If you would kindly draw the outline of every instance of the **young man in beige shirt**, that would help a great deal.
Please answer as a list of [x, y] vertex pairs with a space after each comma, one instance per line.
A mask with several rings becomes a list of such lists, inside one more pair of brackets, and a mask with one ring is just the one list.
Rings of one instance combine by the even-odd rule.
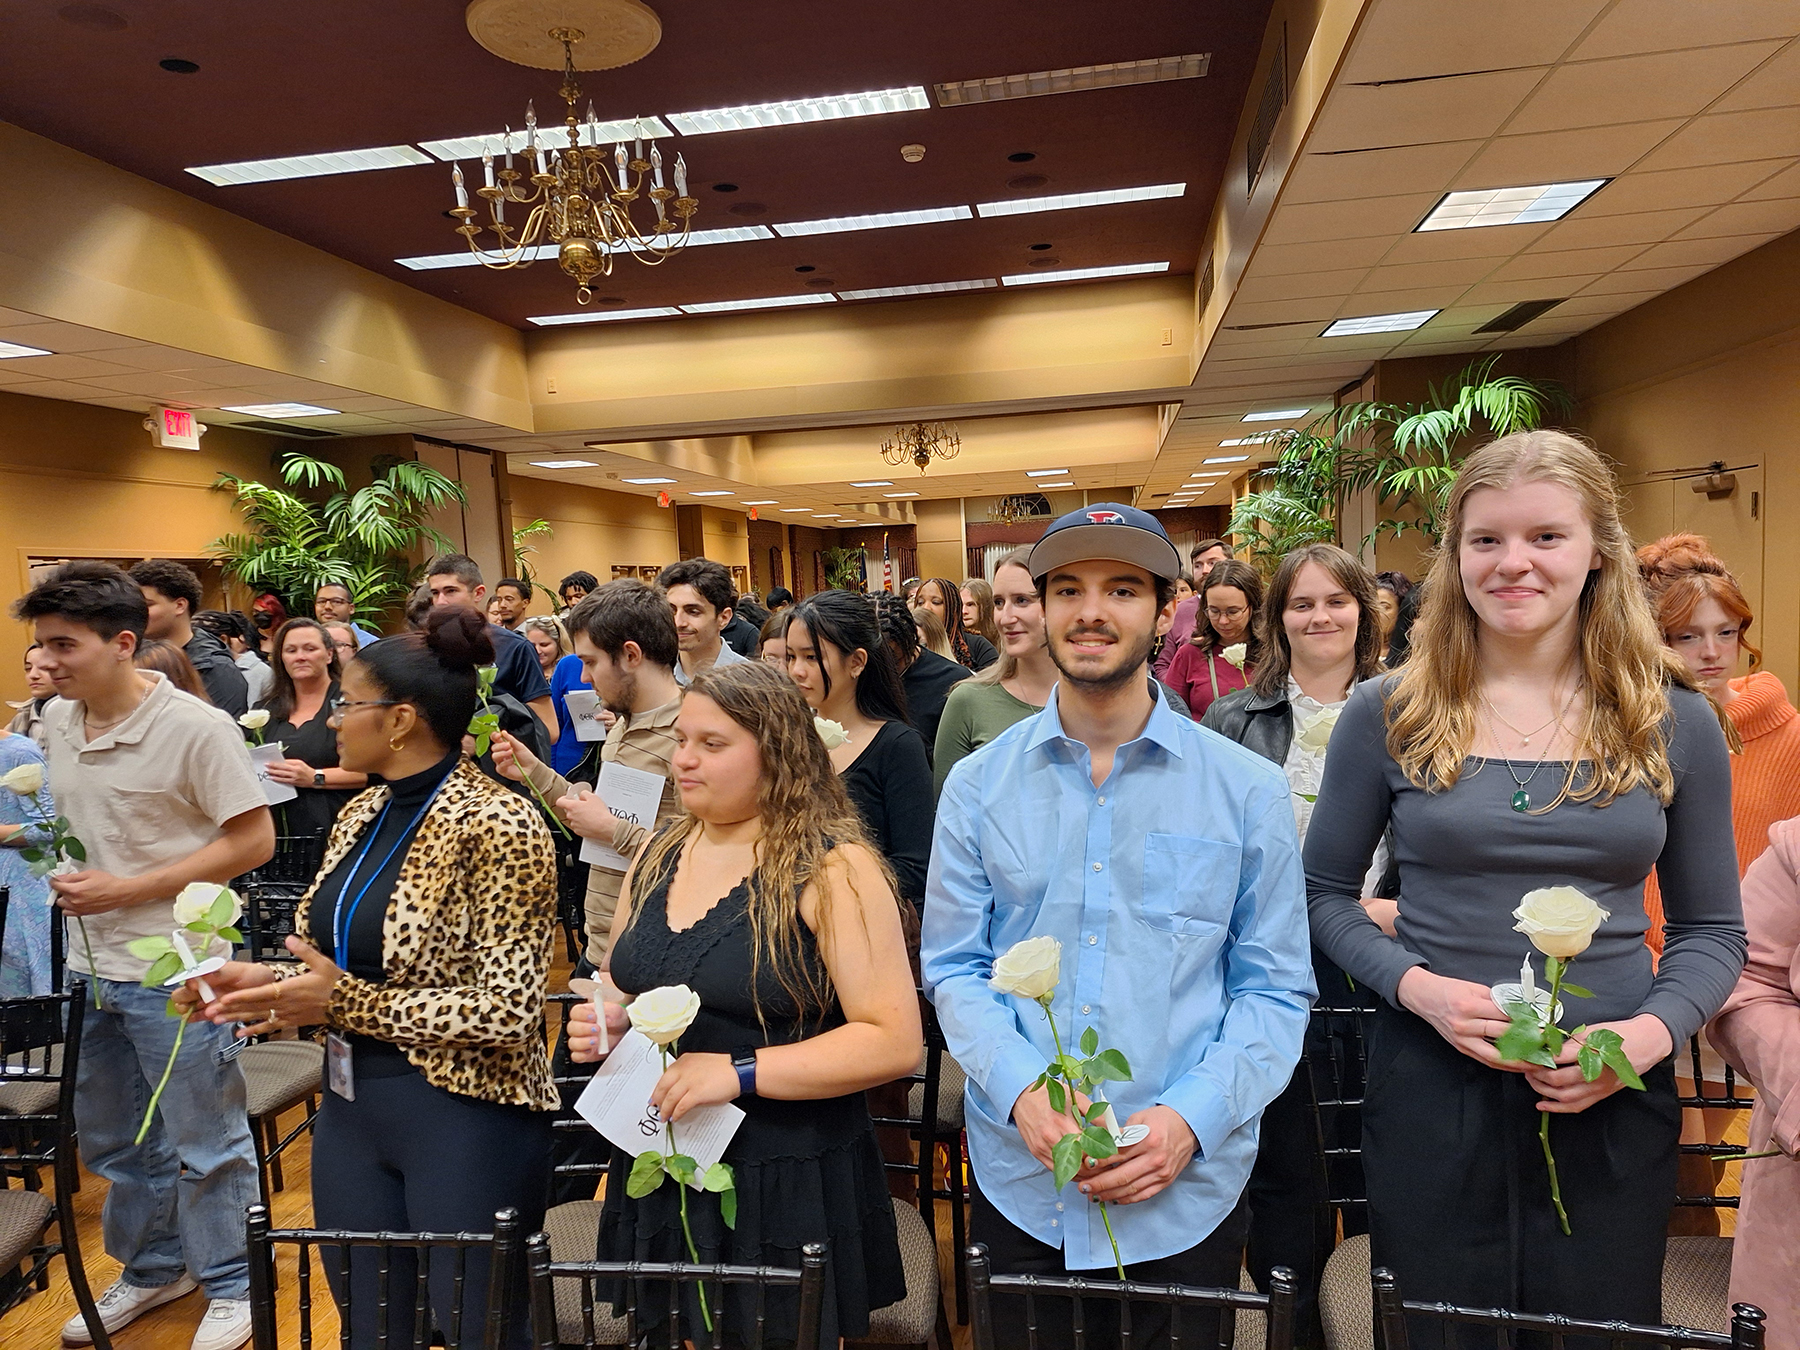
[[[232, 1031], [203, 1022], [189, 1024], [155, 1119], [141, 1145], [135, 1140], [152, 1091], [170, 1057], [179, 1021], [166, 1015], [167, 992], [140, 985], [150, 963], [130, 953], [129, 942], [174, 931], [173, 898], [191, 881], [226, 882], [272, 857], [275, 829], [240, 732], [229, 716], [133, 664], [149, 608], [139, 584], [111, 564], [79, 561], [58, 568], [15, 605], [15, 616], [34, 624], [49, 676], [62, 698], [47, 711], [49, 777], [59, 808], [87, 853], [82, 870], [51, 878], [60, 909], [83, 924], [70, 929], [68, 968], [89, 983], [75, 1105], [83, 1162], [109, 1183], [103, 1218], [106, 1249], [125, 1269], [97, 1301], [102, 1323], [111, 1334], [149, 1309], [203, 1286], [210, 1303], [193, 1340], [193, 1350], [234, 1350], [250, 1336], [244, 1209], [259, 1200], [258, 1173]], [[79, 1315], [61, 1329], [64, 1344], [88, 1344], [92, 1335]]]

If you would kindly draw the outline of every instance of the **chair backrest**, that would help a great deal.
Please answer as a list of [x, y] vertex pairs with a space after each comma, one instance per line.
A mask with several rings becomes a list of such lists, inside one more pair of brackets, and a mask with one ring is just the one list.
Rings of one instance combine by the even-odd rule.
[[72, 1182], [74, 1173], [74, 1103], [87, 982], [77, 978], [65, 993], [0, 1000], [0, 1084], [10, 1105], [0, 1118], [8, 1138], [5, 1160], [8, 1170], [54, 1166]]
[[1309, 1088], [1313, 1118], [1315, 1164], [1319, 1178], [1317, 1193], [1326, 1198], [1327, 1218], [1334, 1228], [1338, 1211], [1364, 1208], [1367, 1204], [1361, 1169], [1361, 1118], [1370, 1033], [1375, 1008], [1360, 1006], [1314, 1006], [1309, 1027], [1307, 1049], [1300, 1063]]
[[[506, 1342], [521, 1258], [518, 1211], [509, 1208], [496, 1213], [493, 1233], [394, 1233], [272, 1228], [267, 1207], [257, 1203], [246, 1210], [253, 1350], [278, 1350], [273, 1246], [281, 1243], [297, 1247], [299, 1343], [302, 1350], [314, 1347], [312, 1260], [315, 1248], [332, 1248], [332, 1269], [337, 1277], [329, 1289], [342, 1329], [349, 1327], [356, 1308], [351, 1277], [352, 1253], [372, 1249], [376, 1260], [376, 1304], [383, 1310], [402, 1300], [413, 1309], [413, 1324], [420, 1346], [428, 1339], [433, 1316], [429, 1290], [436, 1252], [447, 1254], [451, 1265], [452, 1298], [446, 1344], [462, 1346], [467, 1261], [473, 1251], [489, 1253], [486, 1309], [481, 1340], [482, 1350], [501, 1350]], [[413, 1254], [411, 1277], [393, 1278], [394, 1257], [401, 1252]], [[410, 1288], [393, 1288], [410, 1278]], [[321, 1268], [328, 1257], [319, 1252]]]
[[[566, 1111], [559, 1109], [553, 1116], [551, 1124], [553, 1135], [576, 1135], [600, 1138], [589, 1122], [571, 1109]], [[551, 1007], [560, 1007], [562, 1018], [566, 1021], [573, 1007], [587, 1001], [586, 996], [571, 992], [548, 992], [545, 998], [546, 1036], [553, 1040], [556, 1029], [548, 1024]], [[555, 1177], [585, 1175], [597, 1178], [608, 1171], [608, 1162], [559, 1161], [553, 1164], [552, 1171]], [[575, 1086], [577, 1097], [593, 1075], [585, 1073], [558, 1077], [553, 1080], [560, 1091]]]
[[1497, 1309], [1472, 1309], [1444, 1303], [1425, 1303], [1402, 1299], [1393, 1271], [1377, 1266], [1371, 1273], [1376, 1308], [1377, 1342], [1386, 1350], [1408, 1350], [1408, 1317], [1426, 1317], [1444, 1323], [1492, 1327], [1497, 1350], [1510, 1350], [1522, 1330], [1547, 1334], [1550, 1350], [1563, 1350], [1566, 1336], [1605, 1340], [1610, 1350], [1652, 1345], [1674, 1350], [1763, 1350], [1765, 1313], [1753, 1304], [1734, 1303], [1730, 1334], [1667, 1326], [1578, 1319], [1559, 1315], [1529, 1314]]
[[[1678, 1080], [1685, 1078], [1693, 1083], [1694, 1095], [1679, 1097], [1679, 1104], [1685, 1108], [1749, 1113], [1755, 1106], [1754, 1098], [1739, 1093], [1739, 1083], [1731, 1065], [1703, 1048], [1700, 1035], [1696, 1034], [1674, 1059]], [[1719, 1194], [1720, 1186], [1703, 1186], [1703, 1194], [1678, 1193], [1674, 1204], [1683, 1208], [1738, 1208], [1740, 1200], [1739, 1194]], [[1710, 1130], [1700, 1142], [1680, 1144], [1682, 1155], [1740, 1155], [1748, 1151], [1746, 1145], [1708, 1142], [1720, 1135]], [[1684, 1167], [1682, 1180], [1688, 1180]], [[1709, 1081], [1708, 1068], [1714, 1075]]]
[[[931, 1001], [919, 990], [918, 999], [924, 1036], [924, 1052], [919, 1071], [895, 1081], [923, 1089], [917, 1095], [920, 1105], [919, 1115], [913, 1116], [909, 1104], [906, 1115], [872, 1115], [872, 1123], [877, 1126], [906, 1130], [918, 1144], [917, 1161], [884, 1159], [884, 1170], [914, 1175], [921, 1197], [931, 1190], [936, 1145], [943, 1141], [938, 1132], [938, 1122], [942, 1117], [938, 1101], [942, 1083], [942, 1063], [947, 1048]], [[932, 1219], [927, 1215], [928, 1227]]]
[[[643, 1331], [666, 1319], [672, 1344], [686, 1338], [699, 1350], [724, 1344], [726, 1337], [750, 1350], [762, 1350], [766, 1343], [766, 1293], [771, 1289], [796, 1289], [799, 1315], [793, 1344], [808, 1348], [818, 1346], [824, 1294], [825, 1248], [817, 1243], [803, 1246], [799, 1269], [781, 1267], [609, 1261], [553, 1262], [548, 1236], [541, 1233], [528, 1238], [526, 1247], [534, 1348], [554, 1350], [562, 1344], [556, 1315], [554, 1285], [557, 1279], [577, 1280], [584, 1350], [596, 1345], [596, 1285], [621, 1283], [625, 1305], [626, 1345], [635, 1347]], [[728, 1328], [724, 1288], [730, 1284], [754, 1286], [752, 1326]], [[703, 1326], [681, 1327], [681, 1291], [687, 1284], [697, 1284], [714, 1321], [710, 1335]], [[652, 1311], [640, 1303], [645, 1296], [640, 1281], [666, 1285], [667, 1304]]]
[[294, 931], [294, 914], [299, 901], [313, 883], [323, 860], [327, 834], [277, 835], [275, 854], [265, 863], [233, 880], [233, 886], [244, 899], [245, 909], [240, 928], [244, 935], [244, 946], [251, 960], [289, 960], [283, 940]]
[[[993, 1275], [985, 1246], [976, 1244], [966, 1250], [971, 1302], [972, 1343], [974, 1350], [994, 1350], [992, 1295], [995, 1291], [1024, 1297], [1026, 1344], [1036, 1350], [1043, 1321], [1038, 1306], [1040, 1299], [1067, 1302], [1074, 1350], [1131, 1350], [1136, 1345], [1129, 1312], [1129, 1304], [1161, 1304], [1169, 1307], [1167, 1342], [1172, 1350], [1232, 1350], [1232, 1339], [1227, 1332], [1215, 1340], [1184, 1332], [1181, 1322], [1182, 1311], [1254, 1310], [1265, 1313], [1265, 1350], [1292, 1350], [1299, 1285], [1290, 1269], [1278, 1266], [1271, 1272], [1270, 1293], [1118, 1281], [1108, 1278]], [[1104, 1347], [1087, 1332], [1085, 1303], [1117, 1304], [1119, 1311], [1117, 1333], [1109, 1332]], [[1054, 1343], [1069, 1339], [1058, 1333]]]

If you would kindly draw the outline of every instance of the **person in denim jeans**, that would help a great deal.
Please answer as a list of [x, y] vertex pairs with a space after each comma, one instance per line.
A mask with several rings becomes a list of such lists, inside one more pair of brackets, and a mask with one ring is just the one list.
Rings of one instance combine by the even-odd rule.
[[[258, 1199], [257, 1167], [234, 1040], [228, 1031], [199, 1021], [190, 1025], [144, 1142], [136, 1141], [154, 1086], [165, 1070], [179, 1023], [166, 1013], [167, 992], [139, 984], [149, 964], [129, 952], [131, 941], [174, 931], [173, 898], [191, 881], [225, 882], [273, 856], [274, 827], [240, 732], [230, 718], [132, 661], [149, 616], [141, 589], [121, 570], [105, 563], [71, 563], [57, 569], [15, 606], [16, 617], [34, 622], [50, 677], [62, 699], [47, 715], [48, 755], [59, 806], [87, 853], [82, 870], [51, 878], [59, 906], [82, 923], [68, 933], [69, 969], [89, 980], [99, 999], [86, 1010], [75, 1104], [83, 1161], [110, 1184], [103, 1215], [104, 1247], [125, 1269], [98, 1301], [102, 1324], [112, 1333], [149, 1309], [203, 1287], [210, 1301], [192, 1350], [235, 1350], [250, 1334], [243, 1210]], [[87, 1344], [92, 1336], [79, 1316], [62, 1330], [64, 1344]]]

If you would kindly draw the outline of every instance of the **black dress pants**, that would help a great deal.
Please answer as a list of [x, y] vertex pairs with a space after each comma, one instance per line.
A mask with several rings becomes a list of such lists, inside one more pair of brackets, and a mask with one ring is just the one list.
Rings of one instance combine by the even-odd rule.
[[[322, 1229], [435, 1233], [492, 1232], [495, 1212], [508, 1207], [519, 1209], [522, 1237], [541, 1230], [548, 1178], [550, 1114], [473, 1099], [435, 1087], [415, 1070], [388, 1076], [358, 1076], [355, 1101], [347, 1101], [326, 1088], [314, 1129], [312, 1184], [315, 1223]], [[350, 1291], [353, 1348], [377, 1346], [379, 1281], [376, 1251], [352, 1248]], [[389, 1262], [388, 1346], [413, 1346], [416, 1264], [412, 1252], [395, 1250]], [[487, 1304], [489, 1261], [486, 1251], [471, 1250], [465, 1260], [460, 1343], [449, 1350], [480, 1347]], [[431, 1317], [448, 1344], [454, 1301], [452, 1252], [434, 1252], [429, 1278]], [[523, 1348], [529, 1343], [523, 1281], [515, 1291], [510, 1345]], [[340, 1248], [322, 1248], [321, 1255], [336, 1296], [341, 1299]]]
[[[1369, 1192], [1373, 1264], [1393, 1269], [1406, 1299], [1658, 1324], [1667, 1222], [1674, 1201], [1680, 1120], [1670, 1063], [1645, 1072], [1646, 1092], [1624, 1088], [1579, 1114], [1551, 1114], [1549, 1131], [1572, 1235], [1559, 1231], [1538, 1132], [1537, 1096], [1523, 1074], [1489, 1068], [1456, 1051], [1423, 1019], [1384, 1005], [1376, 1019], [1364, 1112], [1364, 1165]], [[1446, 1346], [1491, 1347], [1492, 1331], [1469, 1326], [1459, 1336], [1445, 1336], [1446, 1323], [1413, 1317], [1409, 1331], [1415, 1350]], [[1570, 1337], [1571, 1350], [1600, 1342]]]
[[[1195, 1246], [1168, 1257], [1125, 1265], [1128, 1281], [1237, 1290], [1249, 1220], [1248, 1202], [1241, 1198], [1231, 1213]], [[1062, 1249], [1038, 1241], [1005, 1218], [972, 1181], [969, 1241], [986, 1245], [993, 1273], [1068, 1277]], [[1040, 1294], [1028, 1303], [1023, 1295], [995, 1293], [992, 1298], [992, 1318], [996, 1350], [1027, 1350], [1033, 1343], [1028, 1328], [1035, 1321], [1037, 1350], [1066, 1350], [1073, 1345], [1074, 1299]], [[1234, 1316], [1231, 1309], [1183, 1309], [1178, 1326], [1180, 1346], [1207, 1348], [1232, 1342]], [[1133, 1301], [1129, 1304], [1132, 1350], [1149, 1350], [1170, 1345], [1170, 1305]], [[1101, 1296], [1082, 1299], [1084, 1343], [1091, 1347], [1120, 1345], [1120, 1302]], [[1101, 1280], [1116, 1279], [1116, 1272], [1109, 1268], [1075, 1273]]]

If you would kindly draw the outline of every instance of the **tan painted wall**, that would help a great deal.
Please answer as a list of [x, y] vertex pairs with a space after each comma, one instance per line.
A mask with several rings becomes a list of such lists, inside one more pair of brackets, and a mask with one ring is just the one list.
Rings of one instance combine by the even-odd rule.
[[922, 577], [944, 577], [959, 581], [967, 571], [963, 500], [959, 499], [923, 500], [915, 503], [918, 544], [918, 574]]
[[[1628, 524], [1639, 539], [1653, 538], [1671, 528], [1692, 528], [1708, 535], [1739, 578], [1758, 617], [1753, 632], [1769, 667], [1794, 691], [1800, 679], [1800, 327], [1800, 237], [1800, 231], [1770, 243], [1572, 340], [1580, 423], [1602, 450], [1619, 461], [1631, 495]], [[1715, 502], [1693, 493], [1688, 485], [1647, 482], [1646, 472], [1705, 464], [1713, 459], [1755, 467], [1739, 474], [1736, 496]], [[1751, 492], [1760, 494], [1751, 517]]]
[[701, 507], [703, 555], [728, 567], [749, 567], [749, 541], [746, 517], [741, 513], [708, 506]]
[[[550, 539], [533, 541], [536, 551], [530, 559], [540, 583], [554, 587], [566, 574], [580, 569], [594, 574], [602, 583], [611, 579], [613, 564], [659, 567], [678, 560], [674, 511], [656, 506], [653, 498], [522, 476], [509, 477], [514, 528], [541, 517], [556, 531]], [[535, 597], [531, 613], [549, 613], [555, 606], [541, 593]]]

